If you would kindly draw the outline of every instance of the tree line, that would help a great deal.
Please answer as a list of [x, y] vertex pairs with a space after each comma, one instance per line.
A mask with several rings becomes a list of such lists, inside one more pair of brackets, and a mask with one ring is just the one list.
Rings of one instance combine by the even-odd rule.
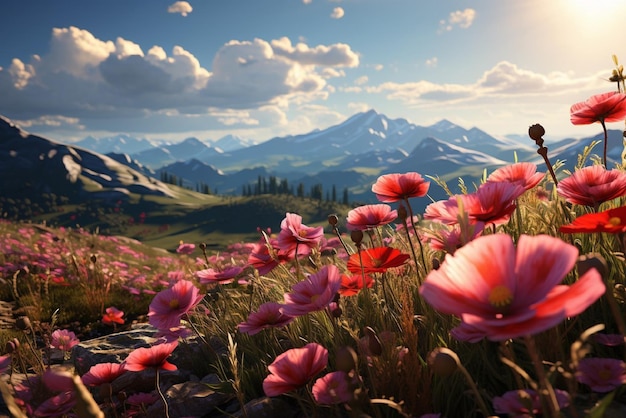
[[[325, 200], [331, 202], [340, 202], [335, 184], [333, 184], [330, 190], [323, 191], [323, 185], [319, 183], [311, 186], [307, 191], [305, 185], [301, 182], [295, 187], [289, 184], [287, 179], [280, 179], [275, 176], [269, 176], [269, 178], [259, 175], [255, 184], [250, 183], [242, 185], [242, 196], [246, 197], [251, 196], [255, 196], [268, 194], [273, 195], [290, 195], [303, 198], [308, 197], [320, 201]], [[341, 203], [349, 205], [349, 195], [347, 186], [342, 192]]]

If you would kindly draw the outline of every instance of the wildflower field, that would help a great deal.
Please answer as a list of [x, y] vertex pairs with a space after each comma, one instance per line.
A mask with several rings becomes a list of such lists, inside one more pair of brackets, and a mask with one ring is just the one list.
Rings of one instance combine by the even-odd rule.
[[[181, 243], [176, 254], [157, 250], [127, 239], [94, 235], [84, 231], [0, 222], [0, 269], [2, 300], [12, 303], [19, 316], [0, 332], [3, 397], [15, 416], [144, 417], [152, 404], [169, 417], [172, 398], [160, 378], [179, 367], [170, 355], [193, 338], [207, 347], [196, 361], [220, 377], [210, 390], [232, 394], [240, 405], [242, 416], [248, 416], [246, 405], [255, 398], [282, 399], [298, 417], [598, 417], [624, 414], [626, 373], [625, 326], [626, 162], [608, 163], [606, 155], [606, 124], [626, 120], [626, 96], [620, 83], [617, 92], [601, 93], [571, 107], [572, 124], [598, 123], [605, 133], [600, 157], [591, 143], [572, 173], [550, 160], [542, 125], [531, 125], [528, 133], [547, 165], [517, 162], [488, 173], [462, 192], [428, 205], [423, 213], [413, 213], [415, 199], [427, 199], [430, 188], [448, 186], [427, 173], [397, 173], [380, 176], [371, 189], [380, 203], [357, 207], [344, 214], [329, 214], [327, 228], [304, 225], [302, 217], [288, 209], [278, 231], [260, 230], [258, 241], [233, 245], [223, 252], [209, 252], [203, 243]], [[157, 330], [158, 343], [131, 351], [122, 363], [98, 363], [79, 376], [72, 366], [81, 360], [72, 354], [79, 342], [129, 328], [132, 323], [148, 323]], [[113, 383], [125, 374], [151, 370], [155, 381], [151, 391], [112, 393]], [[623, 84], [621, 68], [613, 75]]]

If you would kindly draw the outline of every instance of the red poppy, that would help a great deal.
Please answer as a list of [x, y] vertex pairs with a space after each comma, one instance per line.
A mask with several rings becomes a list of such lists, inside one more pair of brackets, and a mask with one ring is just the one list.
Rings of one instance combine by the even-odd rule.
[[380, 273], [385, 272], [388, 268], [398, 267], [406, 263], [410, 256], [401, 252], [400, 250], [389, 247], [376, 247], [374, 248], [364, 250], [358, 253], [351, 255], [347, 263], [348, 270], [354, 274], [358, 274], [362, 272], [361, 263], [362, 259], [364, 273]]
[[[344, 297], [357, 295], [362, 288], [363, 290], [364, 280], [362, 274], [348, 275], [343, 274], [341, 277], [341, 286], [338, 291], [339, 294]], [[371, 276], [365, 274], [365, 284], [367, 288], [371, 288], [373, 286], [374, 280]]]
[[583, 215], [577, 218], [571, 223], [560, 227], [559, 231], [563, 233], [592, 233], [596, 232], [617, 233], [622, 233], [626, 232], [626, 206], [624, 206], [597, 213], [592, 213]]
[[584, 102], [577, 103], [571, 106], [570, 113], [571, 122], [575, 125], [580, 125], [591, 124], [595, 122], [618, 122], [626, 119], [626, 94], [615, 92], [609, 92], [592, 96]]
[[430, 183], [424, 180], [421, 175], [415, 172], [410, 172], [403, 174], [394, 173], [380, 176], [372, 187], [372, 192], [375, 193], [378, 200], [385, 203], [391, 203], [414, 197], [423, 197], [428, 191]]
[[537, 167], [535, 164], [528, 162], [519, 162], [502, 167], [496, 170], [487, 178], [487, 182], [509, 182], [521, 185], [526, 190], [532, 189], [534, 187], [545, 177], [545, 173], [536, 173]]
[[518, 184], [503, 182], [489, 182], [482, 184], [473, 194], [462, 195], [464, 208], [473, 222], [480, 221], [485, 223], [500, 224], [508, 222], [511, 214], [516, 208], [515, 200], [525, 191], [524, 187]]
[[91, 367], [88, 372], [81, 377], [83, 384], [87, 386], [98, 386], [104, 383], [110, 383], [126, 372], [125, 363], [99, 363]]
[[310, 343], [301, 348], [296, 348], [288, 350], [277, 357], [272, 364], [268, 366], [270, 373], [263, 381], [263, 388], [266, 395], [271, 397], [280, 395], [289, 392], [305, 385], [327, 366], [328, 358], [328, 351], [322, 345], [315, 343]]
[[137, 348], [129, 354], [125, 361], [125, 368], [129, 371], [140, 371], [152, 368], [159, 370], [160, 369], [172, 371], [177, 370], [177, 366], [167, 361], [167, 359], [172, 353], [178, 345], [177, 341], [169, 343], [164, 343], [152, 346], [148, 348]]
[[107, 312], [103, 315], [102, 322], [107, 325], [112, 325], [116, 323], [119, 324], [124, 324], [124, 320], [123, 318], [124, 312], [120, 310], [115, 307], [108, 307], [105, 312]]

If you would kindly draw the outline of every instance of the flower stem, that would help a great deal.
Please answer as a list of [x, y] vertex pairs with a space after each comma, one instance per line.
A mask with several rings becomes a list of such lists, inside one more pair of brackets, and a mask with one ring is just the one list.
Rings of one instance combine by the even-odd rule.
[[560, 410], [554, 389], [548, 379], [545, 373], [541, 359], [537, 350], [534, 338], [531, 336], [525, 336], [524, 341], [536, 372], [539, 388], [539, 393], [543, 411], [549, 411], [548, 417], [557, 418], [561, 417]]
[[603, 153], [603, 163], [605, 168], [607, 168], [607, 149], [608, 135], [604, 119], [601, 119], [600, 122], [602, 126], [604, 134]]

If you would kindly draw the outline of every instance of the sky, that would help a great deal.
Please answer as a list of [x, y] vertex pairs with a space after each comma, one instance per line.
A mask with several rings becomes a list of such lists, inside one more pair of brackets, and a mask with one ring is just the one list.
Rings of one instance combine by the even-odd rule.
[[[597, 94], [617, 89], [608, 79], [615, 66], [612, 55], [626, 62], [624, 36], [625, 0], [192, 0], [188, 1], [136, 0], [22, 0], [3, 2], [0, 33], [0, 112], [27, 131], [63, 142], [73, 142], [90, 135], [100, 137], [124, 133], [141, 138], [176, 141], [192, 136], [209, 141], [231, 134], [261, 142], [277, 136], [301, 134], [338, 124], [357, 112], [374, 109], [392, 119], [401, 118], [425, 127], [445, 118], [465, 128], [477, 127], [492, 135], [526, 134], [529, 124], [542, 123], [549, 138], [582, 137], [601, 133], [600, 125], [573, 126], [569, 119], [569, 106]], [[607, 127], [622, 129], [618, 122]]]

